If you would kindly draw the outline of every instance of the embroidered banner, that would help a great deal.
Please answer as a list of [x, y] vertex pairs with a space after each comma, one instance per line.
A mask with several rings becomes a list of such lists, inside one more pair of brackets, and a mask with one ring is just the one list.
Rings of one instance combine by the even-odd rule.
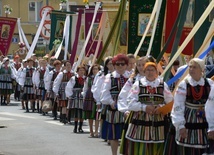
[[1, 51], [3, 55], [7, 55], [9, 50], [10, 45], [13, 35], [17, 20], [16, 18], [0, 17], [0, 53]]
[[[214, 18], [214, 8], [204, 22], [200, 29], [199, 29], [194, 37], [194, 43], [193, 47], [194, 55], [196, 51], [197, 52], [203, 43], [205, 37], [207, 33], [207, 31], [209, 28]], [[199, 19], [209, 4], [211, 0], [202, 0], [204, 1], [198, 0], [194, 0], [195, 2], [195, 9], [193, 9], [198, 11], [195, 11], [194, 16], [194, 23], [196, 23]]]
[[[55, 39], [57, 39], [62, 40], [63, 38], [63, 33], [64, 27], [66, 16], [66, 14], [74, 14], [71, 12], [65, 12], [54, 10], [51, 13], [51, 32], [49, 48], [51, 51], [53, 47], [53, 43]], [[71, 49], [71, 31], [70, 32], [69, 36], [69, 40], [68, 51], [72, 50]], [[64, 59], [64, 53], [60, 53], [59, 58], [60, 60]], [[72, 25], [72, 16], [70, 16], [70, 24], [69, 29], [71, 30]]]
[[[166, 19], [165, 37], [165, 42], [166, 42], [169, 36], [175, 22], [178, 15], [179, 9], [179, 5], [180, 1], [178, 0], [174, 1], [176, 0], [168, 0], [167, 3]], [[173, 40], [172, 38], [168, 46], [168, 47], [165, 52], [167, 53], [171, 53], [172, 46], [174, 38], [173, 36]]]
[[[142, 37], [147, 25], [155, 3], [155, 0], [131, 0], [129, 4], [130, 4], [129, 9], [129, 23], [128, 42], [128, 53], [134, 53]], [[151, 55], [155, 57], [157, 57], [161, 49], [162, 35], [164, 18], [165, 14], [166, 0], [163, 0], [161, 9], [158, 21], [158, 23], [155, 35], [154, 40], [151, 51]], [[146, 55], [148, 48], [151, 36], [152, 31], [152, 27], [144, 40], [143, 45], [142, 45], [138, 54], [140, 56]]]
[[[96, 36], [99, 25], [100, 19], [101, 21], [102, 12], [98, 12], [96, 16], [95, 21], [93, 25], [92, 32], [90, 38], [86, 47], [86, 52], [88, 55], [86, 56], [89, 56], [91, 54], [95, 54], [96, 46], [97, 48], [98, 40], [99, 36], [98, 35]], [[91, 22], [93, 18], [94, 13], [94, 9], [86, 9], [85, 12], [85, 34], [88, 34], [91, 24]], [[98, 54], [99, 55], [102, 49], [102, 41], [99, 49]], [[86, 38], [86, 35], [85, 36]]]

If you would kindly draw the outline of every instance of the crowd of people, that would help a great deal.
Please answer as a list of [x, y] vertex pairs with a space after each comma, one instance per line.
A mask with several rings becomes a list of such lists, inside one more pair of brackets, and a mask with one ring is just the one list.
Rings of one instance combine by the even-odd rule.
[[[48, 59], [44, 58], [37, 59], [35, 53], [32, 57], [21, 61], [17, 54], [12, 62], [6, 57], [0, 56], [0, 85], [1, 105], [8, 105], [10, 102], [10, 95], [14, 92], [14, 98], [21, 101], [22, 107], [27, 112], [37, 112], [46, 115], [47, 113], [42, 110], [44, 101], [48, 100], [52, 100], [52, 113], [54, 120], [58, 120], [64, 124], [74, 122], [73, 133], [83, 133], [84, 129], [82, 127], [84, 120], [88, 120], [90, 132], [89, 137], [101, 138], [108, 142], [111, 148], [112, 155], [116, 155], [119, 147], [120, 154], [129, 155], [199, 155], [207, 153], [214, 153], [214, 85], [214, 81], [205, 76], [205, 63], [202, 59], [194, 58], [190, 59], [187, 65], [189, 70], [188, 75], [179, 83], [174, 87], [175, 91], [173, 95], [171, 87], [169, 87], [160, 75], [156, 61], [152, 56], [145, 56], [136, 58], [131, 54], [118, 54], [113, 57], [109, 56], [105, 58], [103, 64], [83, 64], [76, 66], [65, 60], [60, 61], [53, 57]], [[179, 66], [179, 62], [176, 61], [175, 65]], [[168, 111], [166, 114], [162, 111]]]

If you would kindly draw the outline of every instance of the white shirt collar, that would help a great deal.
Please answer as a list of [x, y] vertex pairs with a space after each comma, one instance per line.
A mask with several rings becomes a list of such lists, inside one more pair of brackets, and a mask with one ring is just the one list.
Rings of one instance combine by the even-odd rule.
[[[115, 71], [113, 72], [112, 73], [113, 77], [118, 78], [120, 77], [120, 74]], [[125, 71], [123, 75], [125, 78], [129, 78], [130, 75], [128, 71]]]
[[147, 77], [144, 77], [140, 79], [141, 83], [145, 86], [158, 87], [160, 85], [161, 79], [159, 78], [157, 78], [153, 81], [149, 81], [145, 78]]
[[190, 76], [188, 76], [187, 79], [191, 86], [198, 86], [196, 85], [204, 86], [205, 82], [204, 78], [202, 78], [198, 81], [196, 81]]

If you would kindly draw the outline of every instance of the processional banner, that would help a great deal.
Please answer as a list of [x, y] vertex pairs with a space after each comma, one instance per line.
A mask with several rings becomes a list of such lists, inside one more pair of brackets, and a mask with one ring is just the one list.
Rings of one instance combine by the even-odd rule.
[[[92, 32], [88, 43], [86, 47], [86, 53], [88, 57], [91, 54], [95, 55], [94, 54], [98, 43], [99, 33], [96, 33], [99, 31], [97, 31], [98, 29], [102, 14], [102, 12], [98, 12], [96, 17], [95, 20], [92, 30]], [[91, 9], [86, 9], [85, 12], [85, 37], [86, 37], [90, 28], [92, 19], [93, 19], [94, 11], [94, 7], [93, 9], [89, 8]], [[102, 49], [102, 42], [101, 42], [98, 53], [98, 57]]]
[[2, 17], [0, 17], [0, 51], [1, 51], [3, 55], [7, 55], [9, 51], [9, 49], [13, 35], [15, 28], [17, 20], [16, 18]]
[[70, 28], [69, 36], [69, 40], [68, 51], [72, 50], [71, 49], [71, 42], [72, 26], [72, 14], [73, 14], [72, 12], [68, 12], [53, 10], [51, 13], [51, 33], [50, 40], [49, 49], [52, 50], [54, 44], [52, 43], [57, 39], [58, 39], [62, 41], [63, 37], [63, 32], [65, 24], [66, 15], [69, 14], [70, 14], [70, 23], [69, 30]]
[[[129, 9], [129, 19], [128, 46], [128, 53], [134, 53], [138, 46], [143, 35], [150, 18], [155, 2], [155, 0], [132, 0], [128, 3], [130, 4]], [[157, 57], [159, 54], [161, 50], [162, 35], [164, 22], [166, 4], [166, 0], [163, 0], [161, 9], [156, 29], [156, 31], [152, 47], [151, 54], [152, 56]], [[152, 30], [153, 24], [149, 30], [149, 32], [146, 37], [138, 53], [139, 57], [140, 56], [146, 55], [149, 45], [150, 39], [152, 34]]]

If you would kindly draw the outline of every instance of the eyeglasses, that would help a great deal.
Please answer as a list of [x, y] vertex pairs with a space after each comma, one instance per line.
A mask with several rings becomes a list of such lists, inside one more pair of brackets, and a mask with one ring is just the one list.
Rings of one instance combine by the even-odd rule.
[[119, 66], [125, 66], [127, 64], [123, 63], [117, 63], [114, 65]]

